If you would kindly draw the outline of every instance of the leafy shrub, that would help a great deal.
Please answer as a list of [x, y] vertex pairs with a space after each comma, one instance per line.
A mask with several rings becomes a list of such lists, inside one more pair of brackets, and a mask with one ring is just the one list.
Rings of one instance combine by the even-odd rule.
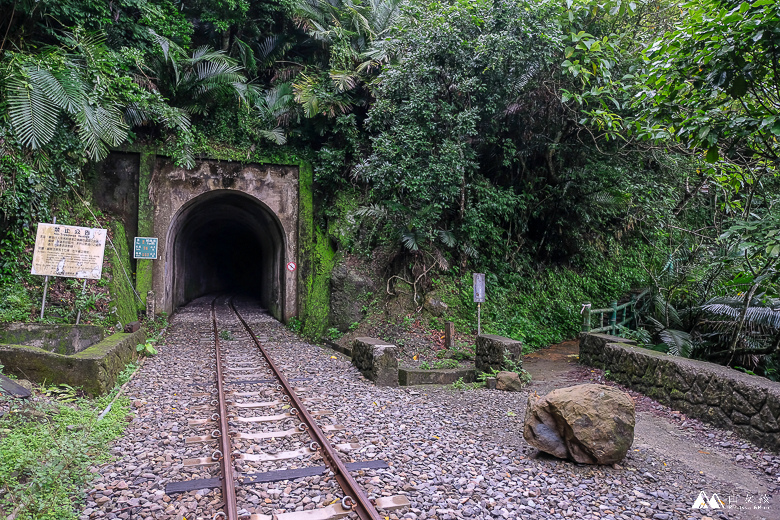
[[0, 285], [0, 292], [3, 296], [0, 299], [0, 322], [24, 321], [28, 319], [33, 304], [27, 290], [20, 284], [8, 284], [6, 285]]
[[136, 350], [140, 356], [149, 357], [155, 356], [158, 353], [153, 344], [156, 343], [156, 339], [147, 339], [144, 344], [137, 344]]
[[296, 317], [292, 317], [289, 321], [287, 326], [292, 332], [297, 333], [301, 333], [303, 329], [303, 322], [300, 318]]

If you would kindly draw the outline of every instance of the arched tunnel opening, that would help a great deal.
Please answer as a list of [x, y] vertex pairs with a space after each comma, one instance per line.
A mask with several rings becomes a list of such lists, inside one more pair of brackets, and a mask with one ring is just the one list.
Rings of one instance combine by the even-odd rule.
[[283, 266], [284, 237], [280, 224], [274, 214], [258, 200], [244, 193], [228, 190], [218, 190], [199, 196], [181, 209], [171, 226], [168, 237], [170, 265], [166, 265], [166, 278], [170, 275], [171, 296], [174, 309], [196, 298], [207, 294], [230, 293], [253, 297], [274, 316], [281, 320], [284, 307]]

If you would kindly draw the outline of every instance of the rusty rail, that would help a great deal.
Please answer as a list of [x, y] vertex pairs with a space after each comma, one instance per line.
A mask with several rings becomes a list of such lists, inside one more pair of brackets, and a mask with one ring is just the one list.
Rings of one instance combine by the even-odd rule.
[[218, 410], [220, 434], [222, 481], [222, 490], [226, 520], [239, 520], [234, 478], [233, 464], [227, 408], [225, 397], [223, 381], [223, 362], [220, 347], [217, 324], [215, 306], [216, 298], [211, 302], [212, 325], [215, 346], [217, 391], [218, 397]]
[[302, 401], [297, 395], [285, 377], [267, 353], [255, 334], [235, 307], [231, 298], [229, 303], [231, 308], [259, 349], [275, 376], [280, 382], [283, 392], [288, 396], [305, 425], [313, 441], [322, 452], [326, 464], [334, 474], [339, 485], [346, 495], [342, 500], [342, 508], [349, 510], [354, 510], [361, 520], [383, 520], [370, 500], [354, 479], [314, 419], [306, 409]]

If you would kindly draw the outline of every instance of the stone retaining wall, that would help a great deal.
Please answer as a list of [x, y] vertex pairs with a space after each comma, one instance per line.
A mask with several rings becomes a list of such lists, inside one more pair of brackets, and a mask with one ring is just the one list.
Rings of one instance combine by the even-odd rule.
[[[522, 368], [522, 342], [504, 337], [488, 334], [477, 336], [475, 352], [475, 364], [476, 370], [483, 372], [488, 372], [492, 369], [499, 370], [508, 370], [516, 368]], [[514, 367], [507, 366], [507, 361], [513, 362]]]
[[582, 334], [580, 341], [580, 361], [585, 364], [608, 370], [610, 379], [640, 392], [690, 416], [709, 422], [717, 426], [731, 430], [763, 447], [776, 451], [780, 448], [780, 384], [761, 377], [749, 375], [733, 369], [710, 363], [677, 357], [634, 346], [634, 342], [605, 334]]
[[365, 377], [379, 386], [398, 386], [399, 382], [398, 373], [398, 348], [394, 345], [374, 338], [364, 337], [354, 339], [352, 351], [352, 362]]
[[38, 348], [21, 345], [0, 344], [0, 364], [4, 364], [4, 371], [37, 383], [58, 384], [62, 383], [81, 388], [88, 394], [94, 396], [107, 392], [113, 388], [119, 375], [136, 354], [136, 345], [146, 339], [144, 328], [132, 333], [117, 333], [73, 355], [61, 355]]

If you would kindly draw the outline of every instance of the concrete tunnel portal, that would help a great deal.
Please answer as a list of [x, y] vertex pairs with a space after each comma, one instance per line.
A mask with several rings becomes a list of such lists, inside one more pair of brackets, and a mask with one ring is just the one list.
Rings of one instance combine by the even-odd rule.
[[232, 190], [214, 190], [196, 197], [181, 208], [171, 224], [167, 240], [168, 264], [166, 268], [167, 287], [171, 289], [170, 300], [175, 308], [205, 294], [230, 293], [254, 297], [278, 319], [283, 319], [285, 304], [285, 236], [280, 223], [273, 212], [254, 196]]

